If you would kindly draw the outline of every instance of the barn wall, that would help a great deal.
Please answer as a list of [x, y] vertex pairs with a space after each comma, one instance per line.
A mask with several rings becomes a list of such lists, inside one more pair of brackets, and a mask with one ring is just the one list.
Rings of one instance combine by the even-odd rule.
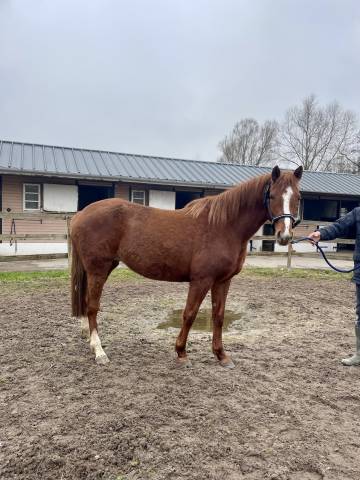
[[217, 195], [222, 192], [222, 190], [214, 189], [205, 189], [204, 192], [204, 196], [210, 196]]
[[[67, 181], [60, 179], [52, 179], [36, 177], [18, 176], [7, 176], [3, 176], [3, 188], [2, 209], [5, 213], [9, 207], [12, 212], [23, 212], [23, 183], [36, 183], [40, 184], [45, 183], [58, 183], [74, 184], [74, 181]], [[20, 234], [25, 233], [62, 234], [66, 233], [66, 222], [61, 220], [55, 220], [15, 220], [16, 233]], [[11, 220], [3, 220], [3, 234], [8, 234], [11, 230]]]
[[[25, 176], [15, 175], [2, 175], [2, 195], [1, 199], [2, 207], [2, 211], [6, 212], [9, 207], [12, 212], [23, 212], [23, 183], [36, 183], [73, 184], [78, 183], [74, 180], [58, 178]], [[21, 234], [25, 233], [66, 234], [66, 222], [61, 220], [48, 220], [15, 220], [16, 233]], [[49, 253], [66, 252], [66, 241], [55, 242], [41, 240], [37, 242], [18, 242], [18, 253]], [[115, 184], [114, 197], [130, 200], [131, 188], [145, 190], [148, 204], [149, 189], [152, 188], [163, 190], [173, 190], [180, 189], [180, 187], [172, 187], [154, 186], [150, 184], [132, 184], [120, 182]], [[0, 254], [14, 254], [14, 246], [10, 247], [9, 243], [3, 242], [0, 246]], [[309, 234], [311, 227], [299, 225], [296, 230], [296, 236], [305, 236]], [[307, 243], [303, 243], [293, 246], [298, 251], [314, 251], [313, 247]], [[11, 221], [5, 219], [2, 223], [2, 234], [9, 234], [11, 230]], [[204, 196], [220, 194], [221, 190], [208, 188], [204, 190]], [[286, 251], [288, 247], [282, 247], [275, 244], [275, 251]], [[260, 250], [262, 246], [262, 241], [255, 241], [253, 246]], [[328, 244], [329, 252], [334, 248], [334, 244]], [[104, 182], [95, 182], [101, 186]], [[186, 188], [181, 187], [181, 190], [186, 190]], [[258, 233], [262, 234], [262, 228]], [[194, 190], [189, 187], [189, 191]], [[348, 200], [344, 197], [343, 201]]]
[[[46, 183], [61, 184], [73, 184], [77, 183], [75, 180], [58, 178], [11, 175], [2, 175], [2, 211], [6, 212], [8, 208], [14, 213], [23, 212], [23, 184], [27, 183], [42, 184]], [[9, 242], [0, 243], [0, 255], [8, 255], [21, 254], [58, 253], [67, 253], [67, 244], [66, 240], [60, 240], [55, 242], [51, 240], [39, 240], [37, 241], [18, 241], [16, 247], [14, 243], [11, 247]], [[34, 233], [38, 234], [42, 233], [47, 234], [66, 234], [67, 230], [66, 221], [50, 219], [42, 220], [15, 220], [16, 234]], [[120, 182], [115, 184], [114, 197], [129, 200], [130, 185]], [[2, 234], [10, 234], [12, 224], [11, 220], [3, 220]], [[93, 182], [79, 181], [79, 183], [88, 183], [100, 185], [106, 184], [103, 182]]]
[[128, 184], [122, 183], [117, 183], [115, 186], [115, 196], [116, 198], [120, 198], [125, 200], [129, 200], [130, 198], [130, 187]]

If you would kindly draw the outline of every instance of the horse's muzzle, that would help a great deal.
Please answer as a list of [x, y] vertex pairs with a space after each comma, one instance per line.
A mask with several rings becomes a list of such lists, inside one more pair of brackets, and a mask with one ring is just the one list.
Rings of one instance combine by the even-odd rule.
[[276, 235], [276, 240], [279, 245], [284, 246], [288, 245], [291, 240], [292, 240], [293, 236], [292, 234], [284, 234], [283, 232], [279, 231], [278, 231]]

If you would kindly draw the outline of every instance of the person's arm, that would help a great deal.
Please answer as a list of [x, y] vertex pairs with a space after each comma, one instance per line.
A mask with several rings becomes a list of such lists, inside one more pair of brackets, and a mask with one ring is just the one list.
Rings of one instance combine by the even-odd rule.
[[332, 224], [322, 228], [320, 230], [310, 233], [309, 237], [316, 243], [321, 240], [321, 241], [332, 240], [341, 236], [346, 236], [346, 234], [350, 229], [356, 222], [355, 209], [343, 217], [342, 217]]

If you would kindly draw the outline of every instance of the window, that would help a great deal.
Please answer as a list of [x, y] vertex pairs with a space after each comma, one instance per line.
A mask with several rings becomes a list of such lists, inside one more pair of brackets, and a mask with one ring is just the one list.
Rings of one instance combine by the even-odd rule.
[[40, 185], [38, 184], [24, 184], [23, 187], [23, 209], [26, 210], [40, 210]]
[[142, 205], [145, 205], [145, 191], [136, 190], [132, 190], [131, 200], [134, 204], [135, 203]]

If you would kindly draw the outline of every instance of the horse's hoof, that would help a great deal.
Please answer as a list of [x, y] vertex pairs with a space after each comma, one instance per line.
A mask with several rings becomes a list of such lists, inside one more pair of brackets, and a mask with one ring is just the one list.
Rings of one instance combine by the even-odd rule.
[[187, 357], [183, 358], [184, 357], [178, 357], [176, 360], [176, 366], [179, 368], [190, 368], [192, 367], [192, 363], [191, 362]]
[[227, 357], [225, 358], [219, 362], [222, 367], [228, 369], [233, 369], [235, 368], [235, 364], [233, 362], [230, 357]]
[[109, 363], [109, 360], [106, 354], [102, 355], [101, 355], [95, 358], [95, 361], [97, 365], [105, 365]]

